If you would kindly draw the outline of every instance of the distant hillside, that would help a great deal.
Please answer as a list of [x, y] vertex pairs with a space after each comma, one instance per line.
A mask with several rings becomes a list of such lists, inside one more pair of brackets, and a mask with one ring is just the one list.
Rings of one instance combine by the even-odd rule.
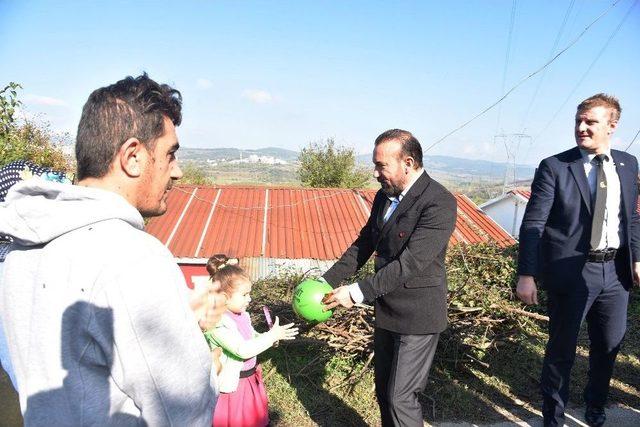
[[[424, 156], [423, 162], [428, 172], [439, 172], [451, 175], [464, 176], [469, 177], [474, 176], [501, 179], [503, 178], [506, 170], [507, 164], [482, 160], [476, 160], [445, 156], [439, 156]], [[532, 178], [535, 172], [535, 167], [527, 165], [516, 165], [516, 176], [520, 179], [527, 179]], [[371, 167], [371, 154], [364, 154], [357, 156], [357, 161], [364, 166]]]
[[[506, 163], [467, 159], [447, 156], [425, 156], [424, 163], [428, 172], [433, 175], [451, 183], [456, 183], [481, 180], [502, 181], [506, 170]], [[266, 148], [241, 150], [237, 148], [181, 148], [179, 154], [180, 160], [195, 163], [204, 166], [208, 169], [215, 168], [209, 161], [230, 160], [241, 158], [245, 159], [252, 155], [269, 156], [289, 162], [287, 168], [279, 167], [277, 174], [290, 169], [287, 178], [287, 182], [295, 178], [296, 161], [299, 153], [293, 150], [271, 147]], [[516, 165], [516, 176], [518, 180], [528, 180], [533, 178], [535, 167], [527, 165]], [[369, 170], [372, 168], [371, 154], [363, 154], [356, 157], [358, 165]], [[261, 164], [251, 168], [255, 172], [256, 168], [271, 168], [266, 164]]]
[[179, 157], [184, 160], [202, 161], [203, 160], [238, 159], [247, 157], [252, 154], [260, 156], [270, 156], [288, 161], [292, 161], [296, 160], [298, 156], [298, 152], [291, 150], [273, 147], [268, 147], [259, 149], [246, 149], [241, 150], [237, 148], [180, 148]]

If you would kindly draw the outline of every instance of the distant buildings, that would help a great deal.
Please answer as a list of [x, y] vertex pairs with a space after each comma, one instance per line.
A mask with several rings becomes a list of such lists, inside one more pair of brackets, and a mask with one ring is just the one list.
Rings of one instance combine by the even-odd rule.
[[260, 164], [277, 165], [275, 164], [284, 165], [288, 164], [288, 162], [282, 159], [271, 156], [261, 156], [252, 154], [247, 157], [238, 159], [232, 159], [228, 160], [224, 158], [220, 159], [207, 159], [207, 163], [212, 166], [216, 166], [220, 163], [239, 164], [239, 163]]

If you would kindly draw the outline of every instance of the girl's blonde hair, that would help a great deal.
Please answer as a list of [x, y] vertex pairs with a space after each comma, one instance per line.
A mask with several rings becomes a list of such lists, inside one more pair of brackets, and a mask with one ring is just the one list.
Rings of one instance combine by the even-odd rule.
[[245, 279], [250, 282], [249, 276], [243, 269], [237, 265], [237, 260], [230, 260], [229, 257], [224, 254], [215, 254], [209, 258], [206, 268], [211, 277], [211, 280], [220, 282], [222, 292], [228, 293], [233, 291], [238, 278]]

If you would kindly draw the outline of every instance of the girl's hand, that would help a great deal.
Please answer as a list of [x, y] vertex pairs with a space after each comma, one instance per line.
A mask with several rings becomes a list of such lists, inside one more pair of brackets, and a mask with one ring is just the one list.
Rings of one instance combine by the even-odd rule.
[[292, 323], [284, 325], [279, 325], [279, 318], [276, 316], [274, 324], [269, 333], [273, 334], [274, 341], [283, 340], [281, 339], [287, 340], [293, 340], [298, 333], [298, 328]]
[[211, 329], [217, 325], [226, 309], [226, 297], [221, 291], [219, 282], [215, 282], [207, 281], [207, 283], [196, 287], [191, 293], [190, 302], [191, 307], [195, 314], [199, 324], [200, 328], [204, 331]]

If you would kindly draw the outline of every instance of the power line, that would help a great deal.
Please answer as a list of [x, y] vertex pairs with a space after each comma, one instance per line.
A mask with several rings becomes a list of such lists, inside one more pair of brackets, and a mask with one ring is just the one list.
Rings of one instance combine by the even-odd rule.
[[511, 93], [525, 82], [542, 71], [570, 48], [596, 23], [603, 17], [622, 0], [616, 0], [613, 4], [592, 22], [571, 42], [550, 60], [535, 71], [525, 77], [500, 98], [473, 117], [439, 139], [426, 148], [425, 152], [429, 150], [440, 143], [453, 134], [462, 129], [472, 122], [492, 109], [501, 102], [508, 97]]
[[631, 146], [633, 144], [640, 133], [640, 130], [638, 130], [638, 131], [631, 142], [630, 143], [625, 149], [624, 151], [626, 152]]
[[[514, 29], [517, 6], [517, 0], [513, 0], [511, 10], [505, 57], [502, 79], [500, 90], [499, 94], [504, 94], [509, 66], [510, 59], [510, 55]], [[495, 131], [494, 134], [498, 133], [500, 129], [501, 113], [501, 104], [498, 107]], [[491, 176], [493, 173], [493, 163], [490, 168], [489, 173]], [[496, 141], [496, 137], [494, 136], [493, 142], [495, 147]]]
[[[510, 24], [508, 34], [508, 39], [504, 65], [502, 81], [500, 93], [503, 94], [505, 89], [508, 70], [509, 66], [511, 49], [515, 19], [517, 7], [517, 0], [513, 0], [510, 18]], [[498, 110], [496, 126], [496, 134], [500, 128], [501, 110], [501, 106], [499, 106]]]
[[[297, 202], [287, 204], [273, 205], [266, 208], [269, 209], [275, 209], [287, 207], [294, 207], [302, 204], [306, 204], [312, 201], [330, 198], [343, 195], [344, 194], [355, 194], [361, 197], [357, 190], [343, 190], [333, 191], [326, 195], [317, 196], [303, 199]], [[228, 209], [249, 211], [254, 210], [261, 211], [265, 209], [264, 205], [246, 207], [226, 205], [222, 203], [217, 203], [216, 206]], [[212, 205], [212, 201], [200, 197], [196, 195], [192, 198]], [[184, 190], [183, 188], [177, 187], [172, 188], [176, 190], [192, 196], [192, 192]], [[293, 189], [294, 191], [299, 190], [306, 190], [303, 188], [298, 189]]]
[[[554, 54], [557, 48], [561, 38], [563, 34], [569, 17], [573, 9], [576, 0], [571, 0], [569, 5], [566, 11], [561, 25], [556, 36], [553, 46], [550, 51], [548, 58], [550, 59]], [[525, 111], [522, 122], [520, 127], [522, 128], [524, 133], [524, 127], [529, 115], [532, 108], [536, 100], [546, 75], [548, 69], [545, 69], [538, 81], [536, 88], [532, 97]]]
[[577, 84], [573, 88], [569, 94], [551, 118], [544, 127], [542, 131], [535, 137], [534, 142], [536, 142], [539, 138], [550, 126], [558, 116], [566, 104], [572, 99], [574, 94], [584, 81], [594, 66], [600, 58], [624, 23], [639, 0], [634, 0], [634, 1], [618, 25], [611, 34], [596, 56], [587, 69], [583, 74]]

